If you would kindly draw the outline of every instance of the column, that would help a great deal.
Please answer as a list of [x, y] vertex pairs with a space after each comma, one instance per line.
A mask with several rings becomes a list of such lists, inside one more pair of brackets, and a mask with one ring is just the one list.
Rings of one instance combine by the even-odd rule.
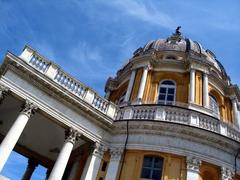
[[221, 180], [233, 180], [234, 173], [229, 169], [225, 167], [221, 167]]
[[187, 180], [198, 180], [199, 178], [199, 167], [200, 169], [201, 162], [200, 160], [194, 157], [187, 157]]
[[115, 148], [110, 150], [111, 157], [110, 162], [108, 167], [106, 176], [105, 180], [115, 180], [117, 177], [117, 175], [119, 167], [120, 164], [123, 151], [123, 149], [121, 148]]
[[124, 102], [128, 102], [131, 94], [134, 82], [136, 73], [136, 69], [133, 69], [131, 73], [131, 75], [128, 86], [126, 94], [124, 100]]
[[236, 99], [235, 97], [231, 99], [232, 102], [233, 112], [235, 124], [240, 128], [240, 119], [238, 111], [237, 98]]
[[4, 98], [9, 90], [8, 88], [1, 84], [0, 85], [0, 104], [1, 104]]
[[46, 175], [45, 180], [48, 180], [49, 176], [51, 172], [52, 168], [48, 168], [46, 172]]
[[190, 72], [190, 81], [189, 96], [189, 103], [194, 103], [195, 101], [195, 69], [191, 69]]
[[37, 161], [33, 159], [29, 159], [28, 161], [28, 165], [24, 174], [22, 178], [22, 180], [30, 180], [33, 173], [35, 169], [38, 165], [38, 162]]
[[137, 100], [140, 104], [142, 101], [143, 96], [146, 83], [148, 71], [149, 67], [147, 66], [145, 66], [143, 70], [143, 72], [139, 88], [137, 98]]
[[98, 143], [95, 143], [93, 152], [90, 154], [85, 165], [81, 178], [81, 180], [95, 180], [97, 176], [100, 166], [102, 158], [104, 153], [107, 149], [106, 147]]
[[206, 108], [210, 107], [209, 106], [209, 101], [208, 86], [208, 74], [204, 73], [203, 76], [203, 106]]
[[66, 167], [70, 156], [74, 145], [76, 141], [77, 141], [80, 136], [80, 135], [77, 130], [75, 130], [72, 128], [71, 128], [65, 132], [65, 141], [63, 146], [59, 154], [51, 172], [49, 176], [48, 180], [58, 180], [62, 179], [62, 177], [64, 173]]
[[73, 164], [71, 168], [71, 170], [69, 174], [67, 179], [70, 180], [75, 180], [76, 178], [77, 172], [79, 169], [80, 162], [81, 156], [80, 156], [76, 158], [74, 163]]
[[37, 108], [37, 106], [27, 100], [20, 113], [12, 126], [4, 138], [0, 146], [0, 172], [1, 172], [9, 156], [18, 140], [26, 125], [29, 119], [33, 113]]

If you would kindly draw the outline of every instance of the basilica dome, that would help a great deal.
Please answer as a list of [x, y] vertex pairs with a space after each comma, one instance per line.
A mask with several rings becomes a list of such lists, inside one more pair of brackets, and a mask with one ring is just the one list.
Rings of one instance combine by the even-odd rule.
[[148, 42], [142, 47], [138, 48], [133, 54], [133, 57], [137, 57], [143, 55], [154, 52], [164, 52], [168, 51], [171, 52], [176, 52], [191, 53], [198, 56], [203, 58], [206, 60], [221, 72], [225, 75], [226, 75], [225, 70], [221, 63], [217, 60], [217, 58], [213, 52], [211, 50], [203, 48], [203, 46], [198, 42], [186, 37], [182, 36], [181, 32], [178, 30], [181, 28], [177, 28], [175, 33], [174, 33], [169, 37], [165, 39], [160, 39], [152, 40]]

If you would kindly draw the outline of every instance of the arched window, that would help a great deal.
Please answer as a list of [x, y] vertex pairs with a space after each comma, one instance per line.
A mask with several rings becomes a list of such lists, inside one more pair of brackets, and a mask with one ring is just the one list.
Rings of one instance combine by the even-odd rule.
[[209, 106], [212, 111], [213, 111], [213, 115], [217, 117], [219, 117], [219, 107], [216, 97], [215, 97], [211, 95], [209, 95]]
[[174, 81], [170, 80], [165, 80], [161, 82], [159, 90], [158, 103], [161, 104], [171, 104], [171, 105], [175, 103], [175, 97], [176, 85]]
[[141, 178], [155, 180], [160, 180], [162, 176], [163, 162], [164, 159], [162, 157], [152, 156], [144, 156], [143, 164], [142, 165]]

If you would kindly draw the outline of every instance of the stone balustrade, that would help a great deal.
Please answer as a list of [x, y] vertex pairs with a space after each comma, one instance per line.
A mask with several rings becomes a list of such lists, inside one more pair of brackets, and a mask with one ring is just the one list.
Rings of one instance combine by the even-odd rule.
[[80, 98], [91, 106], [110, 117], [110, 118], [114, 119], [117, 107], [117, 106], [104, 98], [98, 95], [96, 92], [84, 85], [80, 82], [65, 72], [59, 67], [52, 62], [44, 58], [40, 55], [34, 50], [30, 47], [26, 46], [23, 51], [21, 55], [19, 57], [23, 60], [28, 64], [61, 86], [69, 92]]
[[232, 139], [240, 142], [240, 133], [235, 127], [220, 120], [211, 116], [189, 109], [175, 106], [161, 105], [138, 105], [136, 106], [127, 106], [123, 107], [118, 111], [116, 116], [116, 120], [153, 120], [165, 122], [170, 122], [192, 126], [196, 127], [222, 135]]

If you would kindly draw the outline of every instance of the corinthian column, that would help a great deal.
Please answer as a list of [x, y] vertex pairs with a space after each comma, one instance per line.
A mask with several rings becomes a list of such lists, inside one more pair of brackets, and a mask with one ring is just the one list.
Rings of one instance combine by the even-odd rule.
[[0, 172], [1, 172], [9, 156], [17, 142], [27, 123], [29, 119], [33, 113], [37, 108], [37, 106], [27, 100], [20, 113], [12, 126], [6, 135], [2, 142], [0, 146]]
[[49, 180], [58, 180], [62, 179], [62, 177], [64, 173], [66, 167], [70, 156], [74, 145], [76, 141], [80, 136], [80, 134], [75, 130], [71, 128], [65, 132], [65, 142], [61, 150], [55, 163], [48, 179]]
[[195, 69], [191, 69], [190, 72], [190, 81], [189, 96], [189, 103], [194, 103], [195, 101]]
[[81, 178], [81, 180], [95, 180], [97, 178], [97, 174], [100, 167], [101, 161], [104, 153], [107, 149], [106, 147], [98, 143], [95, 143], [93, 152], [89, 156], [85, 165]]
[[105, 180], [114, 180], [116, 179], [118, 170], [120, 163], [123, 151], [123, 149], [121, 148], [112, 148], [114, 149], [110, 149], [111, 158], [110, 161], [107, 171], [106, 177]]
[[142, 76], [139, 88], [137, 97], [137, 101], [140, 103], [142, 103], [142, 100], [143, 96], [146, 83], [147, 77], [148, 72], [149, 68], [147, 65], [146, 67], [144, 67]]
[[8, 88], [1, 84], [0, 85], [0, 104], [1, 104], [4, 98], [9, 90]]
[[225, 167], [221, 167], [221, 180], [233, 180], [233, 177], [234, 173], [229, 169]]
[[209, 106], [209, 101], [208, 86], [208, 74], [204, 73], [203, 76], [203, 106], [206, 108], [210, 107]]
[[199, 178], [199, 168], [201, 164], [201, 161], [198, 159], [194, 157], [187, 157], [187, 180], [198, 180]]
[[33, 159], [29, 159], [28, 161], [28, 165], [24, 174], [22, 178], [22, 180], [30, 180], [33, 173], [35, 169], [38, 165], [38, 162], [37, 161]]
[[131, 73], [131, 76], [129, 81], [127, 90], [124, 100], [124, 102], [128, 102], [131, 94], [134, 82], [136, 73], [136, 69], [133, 69]]

